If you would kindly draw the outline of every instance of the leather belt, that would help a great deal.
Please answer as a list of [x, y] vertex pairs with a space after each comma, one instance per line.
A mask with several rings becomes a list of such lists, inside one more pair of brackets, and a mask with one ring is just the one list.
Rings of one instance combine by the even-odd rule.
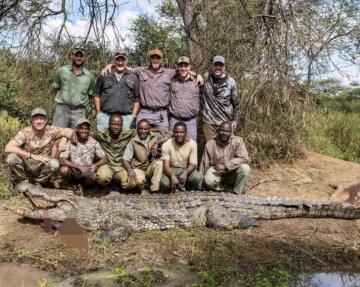
[[65, 104], [58, 104], [61, 105], [68, 107], [67, 108], [71, 110], [75, 110], [84, 109], [84, 107], [82, 106], [76, 106]]
[[153, 108], [145, 106], [142, 106], [141, 109], [149, 110], [153, 112], [166, 111], [167, 109], [167, 107], [159, 107]]

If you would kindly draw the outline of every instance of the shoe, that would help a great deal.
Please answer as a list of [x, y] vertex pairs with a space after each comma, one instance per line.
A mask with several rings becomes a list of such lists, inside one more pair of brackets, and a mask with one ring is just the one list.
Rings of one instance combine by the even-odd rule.
[[82, 196], [83, 194], [83, 188], [81, 184], [76, 184], [78, 185], [73, 185], [73, 191], [75, 195]]

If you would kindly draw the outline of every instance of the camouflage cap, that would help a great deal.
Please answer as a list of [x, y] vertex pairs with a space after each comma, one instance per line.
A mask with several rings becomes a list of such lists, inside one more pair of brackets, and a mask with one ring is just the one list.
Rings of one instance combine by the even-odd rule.
[[47, 114], [45, 110], [41, 108], [37, 108], [33, 109], [31, 113], [31, 117], [35, 116], [36, 115], [42, 115], [46, 117], [47, 117]]
[[91, 124], [89, 120], [85, 118], [81, 118], [77, 121], [76, 126], [79, 126], [85, 123], [89, 125], [90, 127]]
[[114, 52], [113, 57], [115, 59], [119, 57], [122, 57], [126, 59], [128, 59], [128, 55], [127, 54], [124, 50], [120, 49], [118, 49]]
[[81, 52], [84, 56], [86, 52], [86, 51], [85, 47], [81, 44], [78, 44], [74, 45], [72, 52], [72, 54], [77, 54], [75, 53]]
[[183, 63], [190, 64], [190, 59], [188, 57], [184, 56], [183, 56], [179, 58], [177, 62], [178, 64]]

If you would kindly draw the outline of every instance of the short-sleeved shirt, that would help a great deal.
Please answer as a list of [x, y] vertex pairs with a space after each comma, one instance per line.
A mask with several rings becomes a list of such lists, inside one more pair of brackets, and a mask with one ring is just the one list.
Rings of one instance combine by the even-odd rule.
[[122, 165], [122, 158], [127, 145], [131, 139], [133, 137], [137, 134], [135, 129], [123, 129], [118, 139], [114, 142], [111, 141], [111, 137], [109, 133], [109, 129], [103, 129], [101, 130], [95, 131], [92, 135], [100, 144], [102, 148], [107, 156], [110, 166], [118, 167]]
[[64, 136], [68, 138], [71, 136], [74, 131], [69, 128], [63, 128], [52, 126], [46, 126], [44, 133], [41, 138], [37, 137], [34, 132], [32, 126], [28, 126], [17, 133], [13, 139], [25, 150], [33, 154], [45, 156], [50, 156], [52, 148], [56, 140]]
[[99, 142], [90, 136], [87, 142], [83, 143], [79, 141], [76, 146], [69, 141], [68, 140], [66, 150], [61, 153], [60, 157], [69, 159], [73, 163], [85, 166], [89, 166], [93, 164], [95, 159], [101, 159], [105, 154], [100, 145]]
[[97, 96], [100, 97], [100, 111], [111, 114], [112, 113], [119, 113], [123, 115], [131, 114], [134, 102], [139, 102], [139, 81], [135, 73], [125, 69], [120, 78], [117, 78], [117, 73], [113, 72], [104, 76], [100, 75], [97, 80], [94, 91], [93, 96]]
[[196, 83], [196, 79], [193, 76], [189, 75], [189, 77], [184, 81], [180, 78], [177, 77], [172, 80], [171, 87], [170, 105], [169, 110], [170, 114], [177, 118], [182, 119], [187, 119], [194, 118], [198, 114], [199, 110], [199, 88]]
[[81, 73], [77, 75], [73, 71], [72, 66], [68, 65], [59, 68], [54, 75], [52, 87], [59, 90], [55, 98], [55, 102], [59, 104], [63, 104], [70, 105], [78, 107], [84, 107], [88, 106], [89, 102], [89, 96], [91, 96], [94, 83], [94, 78], [92, 74], [85, 68], [83, 68]]
[[197, 145], [195, 141], [191, 139], [187, 140], [182, 146], [176, 143], [174, 138], [171, 138], [162, 145], [162, 160], [170, 160], [170, 167], [175, 167], [186, 168], [189, 164], [193, 164], [197, 165]]
[[141, 106], [145, 107], [156, 108], [164, 108], [168, 106], [169, 102], [170, 91], [170, 87], [171, 81], [175, 74], [176, 70], [172, 69], [161, 68], [158, 72], [154, 74], [149, 67], [136, 67], [131, 70], [138, 75], [140, 83], [140, 102]]

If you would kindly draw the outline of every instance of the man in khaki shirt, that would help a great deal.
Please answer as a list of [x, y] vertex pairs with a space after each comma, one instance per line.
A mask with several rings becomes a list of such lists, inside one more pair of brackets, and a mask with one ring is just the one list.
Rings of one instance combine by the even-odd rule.
[[164, 173], [161, 178], [160, 183], [160, 189], [165, 192], [182, 190], [186, 189], [190, 190], [194, 189], [196, 190], [201, 182], [202, 178], [201, 174], [196, 170], [197, 162], [197, 145], [195, 141], [186, 137], [187, 128], [185, 122], [177, 122], [174, 127], [173, 134], [174, 132], [174, 137], [165, 142], [162, 147], [162, 156]]
[[223, 191], [225, 183], [233, 187], [233, 192], [239, 194], [244, 192], [244, 185], [250, 174], [250, 168], [248, 164], [249, 160], [247, 151], [242, 138], [237, 136], [232, 135], [232, 124], [229, 122], [222, 122], [219, 127], [217, 137], [207, 142], [200, 166], [200, 171], [204, 176], [204, 184], [209, 188], [218, 191]]

